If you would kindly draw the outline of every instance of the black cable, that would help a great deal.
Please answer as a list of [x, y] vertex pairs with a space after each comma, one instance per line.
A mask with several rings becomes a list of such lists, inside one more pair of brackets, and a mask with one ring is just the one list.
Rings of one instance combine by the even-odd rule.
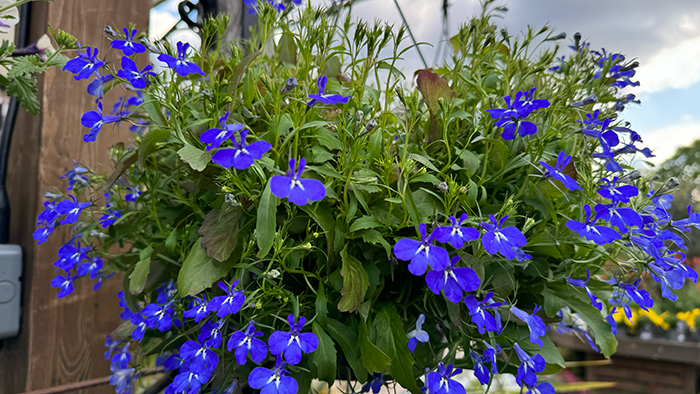
[[[10, 206], [6, 183], [8, 162], [12, 136], [19, 108], [19, 104], [15, 98], [11, 98], [8, 108], [8, 111], [0, 132], [0, 244], [5, 244], [9, 242], [10, 220]], [[22, 48], [28, 46], [30, 37], [30, 17], [31, 3], [25, 3], [19, 7], [19, 20], [16, 30], [16, 48]]]

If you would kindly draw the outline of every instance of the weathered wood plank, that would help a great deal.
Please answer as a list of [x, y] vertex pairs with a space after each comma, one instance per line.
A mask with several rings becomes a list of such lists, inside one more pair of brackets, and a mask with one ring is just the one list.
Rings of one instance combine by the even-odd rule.
[[[7, 342], [0, 354], [0, 393], [16, 393], [99, 377], [109, 373], [109, 366], [102, 356], [105, 335], [119, 324], [116, 293], [121, 286], [118, 277], [106, 282], [101, 290], [93, 292], [91, 283], [83, 282], [77, 284], [74, 294], [62, 300], [56, 299], [56, 291], [49, 286], [55, 272], [53, 265], [59, 248], [69, 237], [68, 229], [60, 230], [41, 246], [34, 245], [31, 238], [37, 212], [43, 208], [43, 193], [48, 190], [65, 189], [65, 181], [58, 178], [73, 165], [73, 158], [105, 172], [109, 169], [108, 147], [117, 141], [129, 138], [128, 124], [117, 128], [105, 127], [95, 143], [86, 144], [81, 139], [85, 130], [80, 124], [80, 116], [95, 107], [94, 98], [86, 93], [87, 81], [74, 81], [72, 75], [51, 69], [40, 82], [42, 113], [37, 117], [22, 116], [14, 134], [8, 182], [11, 201], [13, 241], [22, 245], [25, 255], [25, 279], [22, 334], [19, 338]], [[132, 21], [140, 31], [146, 30], [151, 2], [142, 0], [61, 0], [51, 4], [35, 3], [32, 13], [33, 37], [38, 37], [46, 31], [46, 23], [70, 32], [86, 45], [99, 46], [102, 58], [108, 61], [118, 59], [118, 53], [108, 51], [108, 40], [101, 34], [106, 23], [120, 29]], [[119, 94], [115, 92], [104, 101], [105, 111], [109, 110]]]

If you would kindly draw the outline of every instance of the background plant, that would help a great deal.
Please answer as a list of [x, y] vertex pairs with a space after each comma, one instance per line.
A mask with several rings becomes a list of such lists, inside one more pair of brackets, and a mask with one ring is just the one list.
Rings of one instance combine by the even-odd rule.
[[[110, 27], [104, 31], [113, 41], [106, 62], [89, 46], [63, 67], [78, 78], [94, 78], [88, 93], [97, 96], [97, 109], [81, 116], [88, 144], [113, 125], [130, 124], [135, 145], [117, 144], [110, 150], [117, 170], [106, 177], [78, 165], [66, 174], [70, 192], [50, 194], [34, 238], [42, 243], [58, 225], [75, 225], [75, 236], [59, 251], [58, 274], [52, 283], [62, 298], [72, 292], [75, 279], [87, 276], [99, 283], [123, 271], [123, 323], [107, 341], [117, 393], [131, 390], [135, 376], [157, 355], [156, 365], [177, 371], [168, 392], [232, 392], [239, 385], [270, 392], [307, 392], [313, 377], [329, 383], [342, 378], [366, 384], [353, 389], [368, 391], [394, 381], [415, 394], [424, 383], [431, 393], [464, 391], [452, 377], [462, 368], [470, 368], [487, 388], [497, 372], [513, 373], [525, 390], [543, 393], [555, 390], [536, 375], [558, 372], [565, 363], [546, 333], [548, 324], [576, 334], [608, 358], [615, 350], [615, 311], [652, 307], [650, 295], [639, 287], [642, 276], [658, 281], [667, 298], [688, 279], [698, 279], [682, 262], [683, 240], [675, 234], [697, 225], [697, 217], [671, 221], [666, 196], [678, 181], [645, 179], [628, 164], [637, 154], [651, 156], [638, 134], [616, 116], [634, 98], [619, 91], [633, 85], [635, 63], [618, 54], [593, 51], [577, 35], [563, 58], [555, 59], [559, 47], [541, 49], [540, 44], [563, 39], [544, 28], [513, 37], [493, 24], [490, 2], [450, 40], [454, 53], [442, 68], [416, 72], [416, 86], [396, 65], [407, 49], [405, 29], [359, 21], [325, 9], [264, 2], [251, 6], [261, 22], [244, 47], [222, 42], [228, 20], [224, 15], [206, 23], [201, 50], [150, 42], [128, 27], [120, 34]], [[156, 52], [165, 70], [135, 65], [135, 53]], [[101, 97], [119, 88], [128, 92], [113, 109], [102, 108]]]

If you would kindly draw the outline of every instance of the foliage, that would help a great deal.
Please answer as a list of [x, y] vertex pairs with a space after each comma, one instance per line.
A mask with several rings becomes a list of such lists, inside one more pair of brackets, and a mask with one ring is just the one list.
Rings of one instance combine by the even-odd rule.
[[[667, 298], [691, 276], [673, 250], [684, 247], [669, 228], [688, 229], [697, 223], [693, 216], [685, 221], [670, 221], [664, 199], [674, 183], [641, 178], [629, 165], [635, 154], [652, 154], [636, 145], [640, 137], [617, 118], [620, 107], [632, 100], [618, 91], [631, 84], [635, 66], [621, 55], [592, 51], [576, 36], [566, 61], [554, 59], [559, 47], [536, 51], [540, 42], [554, 39], [547, 28], [514, 37], [493, 25], [489, 4], [451, 39], [454, 55], [439, 69], [418, 71], [415, 89], [396, 63], [408, 50], [404, 29], [358, 21], [309, 6], [281, 9], [277, 3], [257, 3], [260, 25], [244, 48], [219, 41], [228, 21], [224, 16], [206, 22], [202, 50], [140, 40], [130, 27], [121, 35], [110, 28], [113, 46], [126, 55], [120, 61], [102, 61], [90, 46], [63, 67], [80, 78], [95, 78], [90, 93], [98, 96], [125, 85], [136, 95], [121, 100], [107, 116], [99, 106], [81, 117], [87, 144], [110, 124], [131, 123], [135, 146], [116, 145], [111, 149], [116, 171], [108, 178], [79, 166], [65, 174], [75, 195], [48, 200], [34, 237], [42, 243], [59, 224], [80, 224], [55, 265], [66, 272], [52, 281], [62, 297], [71, 293], [75, 279], [86, 275], [99, 282], [124, 271], [124, 324], [107, 343], [138, 342], [138, 348], [125, 346], [113, 361], [114, 384], [124, 393], [151, 355], [159, 355], [158, 364], [180, 372], [170, 385], [172, 392], [229, 392], [237, 383], [268, 392], [307, 392], [312, 377], [328, 381], [349, 378], [360, 383], [395, 382], [417, 394], [421, 378], [433, 393], [462, 388], [451, 377], [463, 368], [474, 369], [485, 386], [497, 372], [515, 373], [522, 386], [545, 393], [553, 389], [536, 374], [560, 371], [565, 362], [547, 335], [547, 323], [574, 332], [608, 357], [615, 351], [615, 311], [650, 307], [649, 293], [639, 288], [641, 275], [661, 282]], [[165, 69], [138, 68], [130, 58], [141, 51], [156, 52]]]

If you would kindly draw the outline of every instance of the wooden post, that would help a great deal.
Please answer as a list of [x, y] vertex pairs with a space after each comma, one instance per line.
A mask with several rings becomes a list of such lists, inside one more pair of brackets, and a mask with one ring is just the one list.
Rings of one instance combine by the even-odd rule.
[[[85, 130], [80, 124], [80, 115], [95, 108], [94, 97], [86, 94], [87, 81], [75, 81], [70, 74], [54, 69], [39, 79], [39, 97], [42, 107], [40, 115], [34, 117], [21, 110], [13, 136], [8, 174], [8, 189], [11, 207], [11, 242], [22, 246], [24, 255], [23, 294], [23, 316], [20, 336], [5, 341], [0, 352], [0, 394], [13, 394], [101, 377], [109, 374], [109, 363], [103, 359], [105, 335], [120, 324], [117, 293], [122, 286], [118, 276], [105, 282], [101, 290], [93, 292], [91, 282], [79, 281], [73, 294], [59, 301], [55, 290], [49, 286], [55, 274], [53, 263], [57, 258], [57, 250], [70, 236], [68, 229], [58, 230], [45, 244], [37, 246], [32, 239], [37, 213], [43, 208], [44, 192], [66, 188], [66, 182], [60, 176], [73, 166], [73, 158], [101, 171], [109, 172], [108, 146], [129, 137], [128, 125], [103, 128], [96, 142], [86, 144], [81, 140]], [[111, 61], [118, 59], [118, 54], [108, 50], [109, 44], [101, 32], [108, 23], [119, 30], [133, 21], [140, 32], [146, 32], [151, 1], [141, 0], [61, 0], [51, 3], [36, 2], [31, 5], [31, 39], [36, 40], [47, 31], [47, 24], [74, 34], [84, 45], [99, 46], [101, 58]], [[110, 92], [105, 99], [104, 108], [108, 112], [120, 92]], [[110, 392], [106, 387], [75, 392], [78, 393]], [[138, 62], [143, 65], [146, 60], [143, 56]]]

